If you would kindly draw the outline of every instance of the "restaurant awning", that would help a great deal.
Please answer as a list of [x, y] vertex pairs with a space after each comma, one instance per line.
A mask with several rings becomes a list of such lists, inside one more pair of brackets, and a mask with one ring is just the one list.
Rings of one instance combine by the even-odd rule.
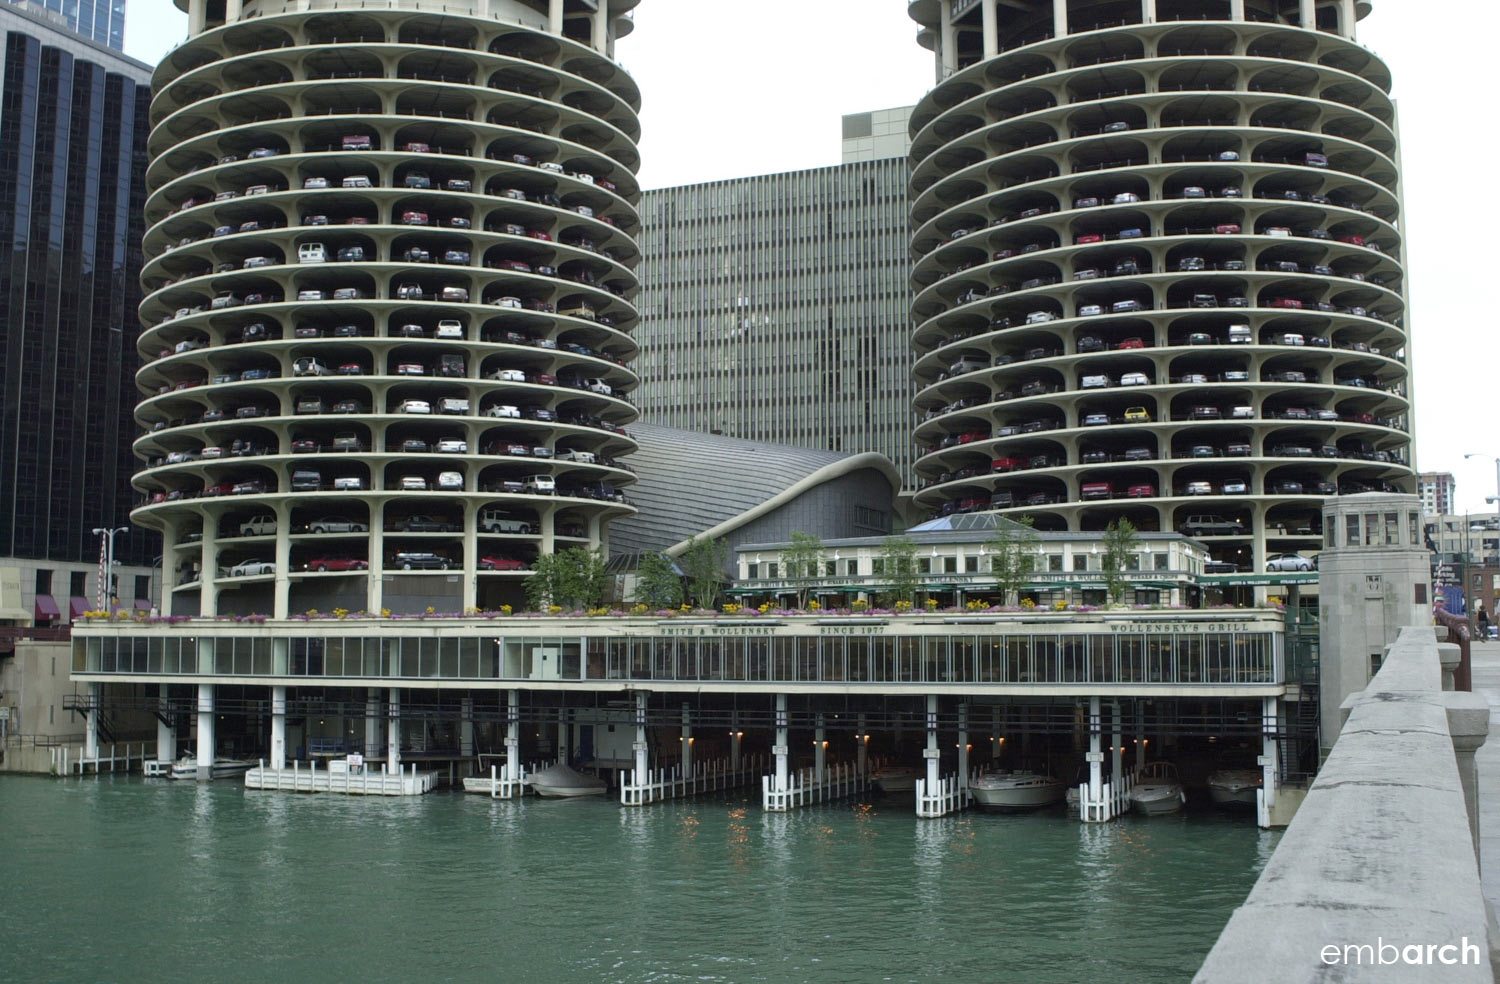
[[90, 610], [89, 602], [84, 596], [70, 596], [69, 601], [69, 607], [70, 621], [75, 621], [83, 618], [83, 613]]
[[48, 595], [36, 595], [35, 600], [35, 620], [39, 623], [56, 620], [61, 617], [60, 610], [55, 599]]
[[153, 606], [149, 599], [138, 599], [133, 602], [133, 609], [139, 611], [144, 611], [149, 612]]

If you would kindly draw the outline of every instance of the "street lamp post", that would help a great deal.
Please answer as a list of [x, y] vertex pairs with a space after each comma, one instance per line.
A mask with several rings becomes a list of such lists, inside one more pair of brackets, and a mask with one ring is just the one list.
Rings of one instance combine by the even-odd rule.
[[117, 534], [128, 532], [129, 527], [120, 527], [116, 528], [93, 528], [93, 534], [101, 536], [104, 572], [98, 587], [97, 603], [101, 611], [111, 611], [110, 603], [112, 596], [115, 561], [114, 556], [114, 538]]
[[[1475, 458], [1490, 458], [1494, 461], [1496, 468], [1496, 496], [1486, 496], [1485, 502], [1495, 504], [1498, 516], [1500, 516], [1500, 456], [1494, 456], [1477, 453], [1466, 453], [1464, 459]], [[1500, 552], [1497, 552], [1497, 563], [1500, 563]], [[1483, 562], [1481, 549], [1481, 566]], [[1500, 529], [1500, 524], [1497, 524], [1497, 529]], [[1466, 584], [1466, 590], [1470, 587]]]

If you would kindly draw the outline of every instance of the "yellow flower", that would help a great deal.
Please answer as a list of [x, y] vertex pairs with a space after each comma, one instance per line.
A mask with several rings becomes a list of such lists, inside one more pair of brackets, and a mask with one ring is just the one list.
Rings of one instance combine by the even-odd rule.
[[341, 620], [346, 618], [349, 613], [347, 608], [337, 607], [333, 610], [333, 614], [336, 618]]
[[631, 607], [630, 612], [634, 615], [640, 615], [645, 614], [649, 607], [643, 603], [637, 603]]
[[435, 613], [435, 606], [426, 606], [425, 613], [430, 615]]
[[821, 609], [820, 605], [816, 600], [808, 602], [808, 610], [813, 611], [817, 611]]
[[548, 606], [548, 612], [552, 614], [558, 614], [562, 612], [562, 607], [558, 605], [553, 604]]
[[851, 603], [851, 609], [858, 611], [862, 611], [868, 608], [868, 602], [863, 599], [857, 599]]
[[937, 600], [932, 598], [927, 598], [924, 603], [928, 611], [935, 611], [938, 606]]
[[513, 611], [513, 607], [508, 604], [503, 604], [500, 608], [501, 613], [507, 616], [511, 615]]
[[1063, 600], [1058, 600], [1053, 603], [1052, 608], [1056, 611], [1064, 611], [1067, 607], [1067, 602]]
[[895, 602], [893, 607], [896, 612], [907, 612], [911, 610], [913, 604], [909, 601], [902, 600]]
[[1021, 607], [1025, 609], [1034, 609], [1036, 606], [1035, 602], [1030, 598], [1026, 598], [1021, 600]]
[[391, 609], [387, 607], [382, 607], [380, 611], [381, 617], [387, 618], [391, 617], [392, 613]]

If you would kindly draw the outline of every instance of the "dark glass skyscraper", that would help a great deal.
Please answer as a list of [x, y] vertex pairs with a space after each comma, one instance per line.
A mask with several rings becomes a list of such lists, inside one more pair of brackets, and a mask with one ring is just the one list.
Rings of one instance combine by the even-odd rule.
[[[8, 5], [0, 5], [0, 38], [3, 42], [3, 87], [0, 96], [0, 402], [0, 556], [85, 564], [98, 559], [99, 541], [92, 528], [126, 526], [131, 505], [133, 376], [138, 365], [136, 346], [150, 69]], [[151, 562], [147, 532], [135, 528], [116, 540], [116, 559], [129, 563]]]
[[123, 52], [126, 0], [8, 0], [9, 3], [36, 10], [42, 10], [62, 20], [69, 28], [98, 43]]

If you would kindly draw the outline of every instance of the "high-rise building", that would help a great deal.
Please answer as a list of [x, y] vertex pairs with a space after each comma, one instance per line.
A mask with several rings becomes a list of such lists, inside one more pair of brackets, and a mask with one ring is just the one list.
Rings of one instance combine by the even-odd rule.
[[[94, 607], [100, 540], [91, 530], [125, 526], [131, 505], [133, 373], [136, 367], [136, 318], [151, 69], [20, 7], [0, 3], [0, 35], [4, 41], [3, 91], [0, 95], [0, 335], [4, 343], [0, 389], [5, 424], [0, 430], [0, 566], [20, 570], [0, 608], [54, 620], [72, 597], [86, 597]], [[116, 560], [149, 569], [155, 551], [145, 530], [115, 537]], [[129, 579], [117, 593], [128, 604], [138, 597]]]
[[894, 108], [847, 114], [842, 117], [842, 163], [892, 158], [905, 158], [910, 150], [909, 121], [913, 106]]
[[10, 4], [39, 14], [44, 18], [63, 24], [69, 29], [116, 51], [123, 51], [126, 0], [6, 0]]
[[1033, 515], [1044, 529], [1097, 529], [1121, 515], [1142, 529], [1187, 531], [1211, 544], [1217, 569], [1262, 571], [1272, 555], [1319, 549], [1322, 497], [1336, 493], [1413, 490], [1398, 140], [1388, 67], [1355, 40], [1356, 18], [1369, 8], [1352, 0], [984, 0], [951, 4], [917, 0], [908, 7], [937, 58], [937, 84], [912, 113], [912, 253], [919, 506], [932, 513], [994, 509]]
[[1456, 490], [1456, 482], [1453, 474], [1445, 472], [1424, 472], [1417, 475], [1417, 490], [1422, 502], [1425, 515], [1438, 515], [1452, 513]]
[[187, 0], [189, 36], [157, 69], [146, 219], [141, 355], [137, 486], [145, 498], [132, 518], [164, 534], [164, 592], [176, 614], [458, 610], [518, 602], [532, 561], [567, 546], [606, 546], [606, 521], [624, 513], [631, 437], [636, 278], [638, 87], [612, 57], [635, 0], [418, 0], [373, 8], [356, 0], [315, 5]]
[[642, 281], [649, 284], [642, 303], [640, 409], [645, 420], [668, 426], [833, 451], [877, 451], [889, 457], [905, 475], [910, 465], [910, 348], [905, 326], [909, 300], [904, 157], [885, 157], [821, 168], [653, 190], [642, 195]]

